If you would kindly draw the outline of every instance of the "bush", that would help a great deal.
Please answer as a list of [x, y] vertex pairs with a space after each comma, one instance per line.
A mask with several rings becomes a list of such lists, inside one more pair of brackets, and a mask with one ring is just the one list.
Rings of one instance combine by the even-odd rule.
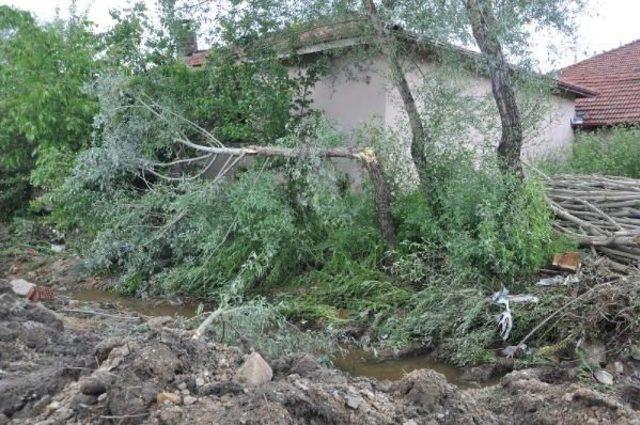
[[553, 164], [549, 166], [543, 167], [554, 173], [598, 174], [640, 178], [640, 128], [634, 127], [617, 127], [610, 129], [602, 130], [591, 133], [579, 133], [573, 146], [572, 153], [566, 162]]

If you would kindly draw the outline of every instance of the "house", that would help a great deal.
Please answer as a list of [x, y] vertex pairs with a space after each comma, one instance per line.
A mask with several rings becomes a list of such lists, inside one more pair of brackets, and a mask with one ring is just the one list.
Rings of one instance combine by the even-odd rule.
[[640, 39], [620, 47], [594, 56], [560, 70], [557, 79], [566, 84], [575, 84], [586, 88], [596, 93], [595, 96], [580, 98], [576, 99], [576, 119], [573, 123], [574, 127], [583, 130], [592, 130], [611, 127], [617, 125], [629, 125], [640, 124]]
[[[369, 49], [367, 38], [362, 36], [362, 19], [353, 19], [311, 28], [297, 36], [299, 41], [290, 49], [298, 60], [291, 62], [291, 72], [299, 72], [300, 62], [308, 63], [323, 54], [330, 63], [331, 73], [323, 77], [316, 83], [311, 92], [312, 107], [321, 111], [342, 130], [351, 131], [367, 123], [383, 124], [386, 128], [396, 132], [405, 140], [409, 141], [407, 118], [399, 93], [388, 78], [390, 71], [385, 58], [381, 53], [357, 56], [348, 53], [359, 48]], [[406, 53], [404, 58], [406, 78], [414, 93], [420, 93], [425, 74], [436, 74], [441, 67], [440, 62], [436, 59], [442, 52], [459, 57], [458, 63], [465, 64], [461, 79], [457, 82], [462, 93], [472, 101], [492, 105], [476, 124], [467, 129], [465, 137], [457, 137], [455, 141], [466, 140], [476, 147], [486, 146], [488, 139], [495, 145], [499, 139], [499, 119], [492, 97], [490, 80], [483, 67], [478, 65], [482, 59], [478, 53], [458, 47], [425, 41], [399, 28], [393, 28]], [[553, 80], [553, 91], [547, 94], [544, 107], [539, 103], [532, 106], [532, 110], [539, 113], [535, 125], [526, 137], [522, 155], [528, 158], [538, 158], [551, 155], [562, 155], [570, 149], [574, 136], [571, 124], [576, 119], [575, 102], [595, 93], [575, 83], [563, 80]], [[208, 51], [196, 51], [185, 58], [187, 64], [193, 67], [203, 66]], [[427, 102], [417, 102], [421, 112], [428, 112], [433, 106]], [[467, 104], [470, 110], [480, 108]], [[286, 61], [289, 55], [283, 55], [282, 59]]]

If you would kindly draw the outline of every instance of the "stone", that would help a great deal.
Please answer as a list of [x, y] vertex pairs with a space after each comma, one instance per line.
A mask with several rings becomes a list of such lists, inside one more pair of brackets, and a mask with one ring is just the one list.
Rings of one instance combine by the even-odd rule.
[[187, 389], [187, 385], [186, 382], [183, 382], [178, 385], [178, 389], [182, 390], [186, 390]]
[[157, 317], [153, 317], [147, 321], [147, 326], [152, 329], [158, 330], [162, 329], [166, 325], [172, 322], [174, 320], [169, 316], [161, 316]]
[[203, 378], [201, 377], [197, 377], [195, 381], [195, 383], [197, 387], [201, 387], [205, 385], [205, 382]]
[[173, 404], [175, 405], [180, 404], [181, 400], [179, 395], [169, 392], [162, 392], [157, 394], [156, 399], [157, 403], [162, 405], [163, 404]]
[[358, 395], [352, 394], [348, 394], [345, 398], [346, 405], [350, 408], [356, 410], [359, 408], [363, 401], [362, 397]]
[[187, 389], [184, 389], [180, 390], [181, 394], [184, 395], [189, 395], [190, 393], [191, 392]]
[[83, 394], [93, 396], [98, 396], [106, 392], [107, 388], [106, 384], [99, 379], [94, 377], [91, 377], [81, 380], [80, 385], [80, 392]]
[[612, 374], [605, 370], [598, 370], [594, 375], [595, 379], [600, 383], [606, 385], [613, 385], [614, 381], [613, 376]]
[[619, 361], [614, 361], [616, 362], [609, 363], [607, 366], [607, 370], [611, 373], [615, 375], [620, 375], [624, 373], [624, 365]]
[[247, 358], [236, 374], [236, 379], [248, 385], [255, 386], [261, 385], [271, 381], [273, 374], [272, 369], [259, 353], [255, 352], [246, 357]]
[[184, 398], [184, 404], [187, 405], [191, 405], [197, 402], [197, 398], [196, 398], [192, 396], [187, 396], [185, 397]]
[[4, 413], [0, 412], [0, 425], [5, 425], [9, 424], [9, 419]]
[[640, 346], [633, 346], [631, 349], [630, 355], [632, 359], [636, 361], [640, 361]]
[[23, 279], [15, 279], [10, 281], [10, 284], [14, 293], [22, 297], [28, 298], [35, 291], [36, 285]]

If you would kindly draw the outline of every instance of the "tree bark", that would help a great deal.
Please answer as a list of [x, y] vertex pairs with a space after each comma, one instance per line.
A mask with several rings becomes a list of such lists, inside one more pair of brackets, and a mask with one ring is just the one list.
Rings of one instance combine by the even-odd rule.
[[367, 12], [379, 43], [388, 61], [391, 71], [393, 82], [400, 94], [408, 117], [412, 136], [411, 151], [412, 157], [419, 174], [427, 165], [425, 146], [427, 135], [418, 111], [415, 100], [409, 86], [399, 61], [397, 49], [392, 39], [386, 33], [384, 24], [378, 16], [376, 7], [373, 0], [362, 0], [363, 7]]
[[514, 173], [522, 179], [523, 174], [521, 160], [521, 152], [523, 140], [523, 131], [512, 79], [512, 72], [505, 58], [499, 38], [496, 32], [498, 25], [492, 7], [492, 0], [466, 0], [466, 6], [474, 37], [486, 61], [492, 84], [493, 95], [500, 115], [502, 130], [501, 140], [498, 149], [498, 157], [504, 170]]
[[236, 157], [252, 156], [271, 157], [302, 158], [306, 155], [313, 155], [325, 158], [345, 158], [360, 161], [368, 173], [373, 185], [373, 191], [377, 222], [385, 242], [390, 246], [394, 245], [396, 240], [395, 223], [391, 211], [392, 197], [390, 189], [384, 176], [384, 171], [373, 150], [367, 149], [358, 150], [345, 148], [336, 148], [307, 153], [303, 151], [281, 147], [259, 146], [250, 146], [242, 148], [215, 147], [196, 144], [187, 140], [180, 139], [178, 142], [195, 150], [213, 155], [228, 155]]

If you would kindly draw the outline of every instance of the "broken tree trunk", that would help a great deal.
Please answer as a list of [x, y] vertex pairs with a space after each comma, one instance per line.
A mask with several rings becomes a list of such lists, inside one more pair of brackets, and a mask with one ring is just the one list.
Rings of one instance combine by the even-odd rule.
[[523, 140], [523, 131], [519, 112], [516, 100], [513, 82], [511, 76], [512, 72], [505, 58], [497, 32], [498, 25], [492, 7], [492, 0], [466, 0], [466, 7], [474, 37], [485, 59], [491, 79], [493, 94], [501, 120], [502, 133], [500, 143], [498, 147], [498, 156], [504, 170], [513, 172], [521, 178], [524, 176], [520, 159]]
[[384, 24], [378, 15], [376, 7], [373, 0], [362, 0], [363, 7], [367, 12], [380, 46], [389, 64], [394, 85], [398, 90], [403, 102], [405, 110], [408, 116], [412, 137], [411, 150], [411, 154], [419, 174], [427, 166], [427, 161], [424, 146], [427, 136], [418, 111], [415, 100], [409, 86], [398, 57], [398, 51], [393, 39], [386, 33]]
[[[246, 156], [297, 158], [302, 158], [306, 156], [313, 156], [325, 158], [345, 158], [359, 161], [367, 171], [372, 182], [377, 221], [384, 240], [390, 246], [394, 244], [396, 239], [395, 225], [391, 211], [392, 198], [390, 189], [384, 176], [384, 171], [373, 150], [368, 148], [358, 150], [346, 148], [336, 148], [321, 150], [309, 151], [273, 146], [252, 146], [236, 148], [200, 145], [187, 140], [177, 139], [178, 142], [199, 152], [206, 153], [205, 158], [197, 157], [203, 160], [218, 155], [228, 155], [229, 157], [242, 158]], [[151, 169], [151, 173], [158, 174]]]

